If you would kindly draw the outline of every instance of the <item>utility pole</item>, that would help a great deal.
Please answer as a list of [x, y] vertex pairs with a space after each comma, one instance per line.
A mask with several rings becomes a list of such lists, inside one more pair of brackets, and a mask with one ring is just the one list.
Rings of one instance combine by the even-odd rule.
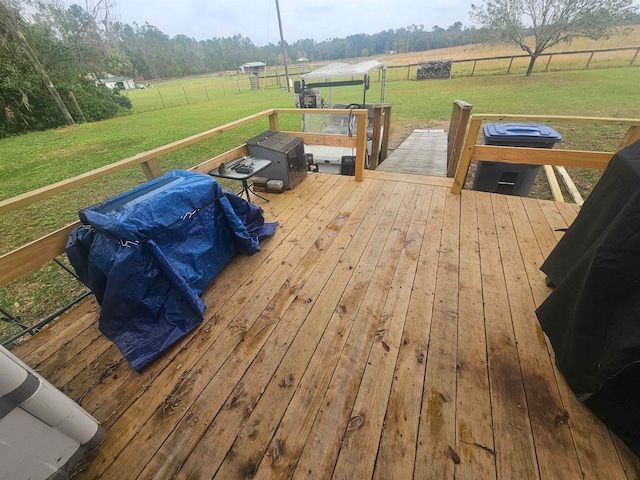
[[4, 30], [11, 35], [13, 40], [21, 46], [26, 54], [35, 70], [37, 71], [41, 78], [45, 87], [60, 110], [68, 126], [76, 124], [44, 68], [40, 62], [37, 56], [24, 36], [8, 7], [0, 0], [0, 30]]
[[287, 91], [290, 92], [290, 84], [287, 64], [286, 55], [286, 51], [283, 33], [279, 4], [278, 0], [275, 0], [278, 19], [281, 42], [283, 53], [283, 57], [285, 72], [287, 87]]

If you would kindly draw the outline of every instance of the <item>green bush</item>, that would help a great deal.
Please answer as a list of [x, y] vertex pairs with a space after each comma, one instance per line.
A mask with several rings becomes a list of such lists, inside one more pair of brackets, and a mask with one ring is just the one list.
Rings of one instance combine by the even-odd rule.
[[[131, 109], [131, 104], [128, 98], [120, 94], [118, 90], [113, 91], [103, 86], [97, 86], [90, 82], [86, 82], [75, 86], [73, 92], [82, 111], [87, 121], [97, 121], [111, 118], [119, 114], [125, 109]], [[73, 108], [69, 107], [75, 119], [78, 117], [77, 112], [73, 112]]]
[[[39, 78], [29, 72], [17, 72], [6, 65], [0, 65], [0, 73], [6, 73], [0, 82], [0, 138], [21, 132], [54, 128], [65, 124], [63, 116]], [[81, 116], [71, 101], [69, 92], [73, 93], [87, 121], [92, 122], [114, 117], [125, 111], [130, 111], [132, 107], [131, 101], [117, 90], [113, 91], [103, 86], [97, 86], [90, 82], [80, 82], [75, 84], [65, 83], [58, 83], [56, 87], [61, 97], [75, 120], [80, 120]]]
[[132, 107], [132, 103], [130, 99], [126, 96], [121, 94], [119, 90], [115, 90], [111, 93], [113, 93], [113, 97], [115, 101], [118, 105], [124, 109], [131, 111]]

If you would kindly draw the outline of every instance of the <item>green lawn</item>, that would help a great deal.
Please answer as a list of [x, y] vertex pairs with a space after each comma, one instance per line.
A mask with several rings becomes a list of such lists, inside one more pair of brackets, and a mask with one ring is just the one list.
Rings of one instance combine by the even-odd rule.
[[[90, 170], [272, 107], [294, 107], [293, 94], [276, 88], [223, 95], [213, 88], [204, 91], [204, 85], [193, 82], [184, 88], [187, 92], [201, 90], [202, 95], [186, 105], [124, 116], [106, 121], [0, 139], [0, 199], [5, 199]], [[475, 112], [483, 113], [573, 115], [619, 117], [640, 117], [637, 95], [639, 67], [538, 74], [529, 77], [510, 75], [454, 78], [445, 80], [388, 82], [385, 101], [392, 104], [392, 128], [444, 125], [448, 122], [453, 100], [460, 99], [473, 103]], [[115, 195], [145, 181], [139, 166], [23, 209], [3, 215], [0, 219], [0, 255], [75, 220], [79, 209]], [[64, 303], [70, 286], [56, 279], [58, 267], [49, 265], [25, 279], [0, 289], [0, 305], [30, 322]], [[160, 158], [164, 170], [187, 168], [236, 146], [268, 127], [267, 120], [255, 123]], [[613, 150], [623, 134], [623, 129], [561, 125], [557, 128], [566, 137], [562, 147], [601, 150]], [[131, 92], [135, 112], [144, 110], [158, 89]], [[294, 114], [281, 117], [281, 128], [295, 131], [300, 125], [300, 118]], [[377, 98], [379, 85], [373, 82], [369, 99]], [[35, 288], [36, 293], [27, 292], [25, 283]]]

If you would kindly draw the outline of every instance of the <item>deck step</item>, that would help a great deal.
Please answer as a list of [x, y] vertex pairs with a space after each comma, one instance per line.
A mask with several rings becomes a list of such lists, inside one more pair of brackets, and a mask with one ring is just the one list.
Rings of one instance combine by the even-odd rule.
[[447, 133], [441, 129], [416, 129], [409, 136], [397, 149], [393, 151], [377, 169], [382, 171], [422, 175], [446, 177]]

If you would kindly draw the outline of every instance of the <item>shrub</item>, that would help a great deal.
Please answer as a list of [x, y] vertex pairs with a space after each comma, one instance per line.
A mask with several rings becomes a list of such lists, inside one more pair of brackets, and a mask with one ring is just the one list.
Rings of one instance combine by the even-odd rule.
[[87, 121], [97, 121], [111, 118], [122, 112], [124, 108], [131, 109], [131, 103], [127, 97], [121, 95], [118, 90], [114, 91], [102, 86], [97, 86], [89, 82], [85, 82], [77, 85], [73, 91], [80, 107]]

